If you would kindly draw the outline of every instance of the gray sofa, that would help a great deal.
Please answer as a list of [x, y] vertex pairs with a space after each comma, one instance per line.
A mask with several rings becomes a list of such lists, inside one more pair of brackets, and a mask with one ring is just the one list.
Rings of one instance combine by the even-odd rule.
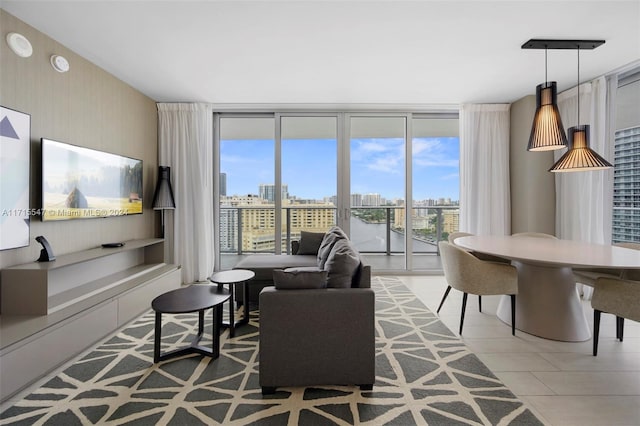
[[[326, 233], [315, 233], [302, 231], [300, 241], [291, 241], [291, 255], [255, 254], [249, 255], [238, 262], [232, 269], [244, 269], [253, 271], [256, 275], [249, 283], [249, 300], [258, 302], [260, 293], [266, 286], [273, 286], [273, 271], [277, 269], [284, 269], [298, 267], [314, 267], [318, 265], [318, 250]], [[354, 277], [356, 287], [370, 287], [371, 267], [361, 260], [361, 264]], [[237, 301], [242, 304], [242, 291], [236, 287], [235, 296]], [[339, 229], [337, 226], [331, 229]]]
[[274, 285], [263, 289], [259, 295], [260, 319], [259, 381], [264, 394], [274, 393], [277, 387], [289, 386], [342, 385], [359, 385], [363, 389], [371, 389], [375, 380], [375, 294], [370, 285], [371, 277], [370, 267], [363, 264], [359, 254], [339, 228], [333, 228], [325, 236], [317, 254], [315, 266], [308, 266], [272, 271]]

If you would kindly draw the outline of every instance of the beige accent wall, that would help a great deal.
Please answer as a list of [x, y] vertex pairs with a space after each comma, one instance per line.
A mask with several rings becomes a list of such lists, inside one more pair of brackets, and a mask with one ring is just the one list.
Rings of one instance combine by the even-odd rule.
[[536, 107], [535, 96], [531, 95], [514, 102], [511, 106], [510, 113], [510, 169], [511, 191], [511, 219], [512, 233], [525, 232], [541, 232], [555, 235], [555, 187], [553, 174], [547, 171], [553, 164], [553, 151], [543, 152], [528, 152], [527, 148], [532, 122]]
[[[37, 216], [31, 219], [31, 245], [24, 248], [0, 251], [0, 268], [33, 261], [38, 258], [41, 247], [33, 238], [44, 234], [56, 255], [77, 251], [98, 246], [102, 243], [154, 236], [154, 211], [150, 208], [152, 200], [157, 169], [157, 112], [155, 102], [40, 32], [0, 9], [0, 105], [31, 114], [31, 191], [30, 208], [37, 209], [41, 205], [40, 140], [43, 137], [141, 159], [144, 165], [143, 215], [98, 219], [88, 219], [43, 223]], [[28, 58], [17, 57], [8, 47], [4, 37], [10, 32], [18, 32], [29, 39], [33, 47], [33, 55]], [[51, 54], [63, 55], [70, 62], [70, 72], [57, 73], [49, 63]]]

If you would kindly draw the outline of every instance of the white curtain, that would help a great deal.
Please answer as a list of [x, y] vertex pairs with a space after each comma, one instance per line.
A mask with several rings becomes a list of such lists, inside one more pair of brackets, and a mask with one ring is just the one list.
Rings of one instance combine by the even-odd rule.
[[[559, 238], [602, 244], [610, 244], [612, 227], [613, 168], [602, 171], [593, 171], [562, 173], [555, 173], [556, 193], [556, 233]], [[615, 96], [617, 89], [617, 76], [607, 78], [602, 77], [580, 86], [580, 117], [577, 116], [577, 87], [558, 95], [558, 106], [565, 129], [580, 124], [590, 124], [590, 147], [613, 165], [615, 122]], [[586, 299], [590, 298], [593, 289], [580, 285], [579, 289]], [[554, 155], [556, 160], [567, 150], [558, 150]]]
[[159, 125], [159, 165], [171, 166], [171, 177], [176, 205], [172, 227], [170, 222], [165, 225], [165, 236], [173, 250], [173, 262], [182, 265], [182, 279], [184, 283], [206, 280], [214, 271], [213, 219], [213, 111], [208, 104], [158, 103]]
[[[559, 238], [604, 244], [611, 243], [613, 180], [613, 169], [602, 171], [594, 171], [563, 173], [555, 173], [556, 191], [556, 233]], [[608, 80], [602, 77], [594, 81], [580, 86], [580, 123], [577, 116], [577, 87], [558, 95], [558, 106], [565, 129], [580, 124], [589, 124], [591, 128], [591, 148], [613, 164], [614, 126], [612, 115], [614, 110], [617, 79], [613, 77]], [[556, 160], [567, 150], [558, 150], [554, 155]]]
[[460, 231], [483, 235], [509, 235], [511, 230], [510, 201], [509, 151], [510, 137], [510, 104], [495, 104], [477, 105], [467, 104], [462, 106], [460, 124]]

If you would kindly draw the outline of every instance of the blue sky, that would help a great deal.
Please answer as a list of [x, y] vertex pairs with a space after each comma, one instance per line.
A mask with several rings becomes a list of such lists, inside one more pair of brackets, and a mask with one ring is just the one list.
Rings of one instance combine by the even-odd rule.
[[[336, 173], [337, 154], [336, 141], [327, 139], [282, 140], [282, 183], [288, 185], [290, 195], [305, 198], [321, 199], [325, 197], [335, 195], [337, 182]], [[405, 163], [404, 143], [401, 138], [367, 138], [351, 140], [351, 193], [378, 193], [386, 199], [404, 198], [404, 177]], [[459, 200], [459, 140], [455, 137], [437, 138], [413, 138], [413, 199], [418, 200], [443, 197]], [[227, 195], [257, 194], [259, 183], [274, 183], [274, 140], [222, 140], [221, 145], [221, 171], [227, 173]]]

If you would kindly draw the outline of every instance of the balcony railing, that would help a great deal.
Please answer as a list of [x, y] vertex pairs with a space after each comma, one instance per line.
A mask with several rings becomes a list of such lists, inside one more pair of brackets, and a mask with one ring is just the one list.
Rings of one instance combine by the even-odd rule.
[[[274, 253], [276, 245], [275, 240], [275, 211], [274, 207], [249, 206], [237, 207], [221, 206], [220, 229], [220, 252], [225, 254], [264, 253]], [[351, 239], [361, 253], [391, 255], [404, 253], [405, 223], [404, 217], [405, 211], [404, 207], [390, 206], [378, 207], [351, 207]], [[458, 230], [459, 207], [455, 206], [426, 206], [412, 208], [412, 250], [414, 254], [438, 254], [437, 241], [446, 240], [449, 233]], [[282, 223], [281, 252], [289, 254], [292, 240], [299, 238], [300, 231], [324, 232], [336, 223], [337, 211], [336, 207], [300, 206], [287, 206], [282, 208]]]

